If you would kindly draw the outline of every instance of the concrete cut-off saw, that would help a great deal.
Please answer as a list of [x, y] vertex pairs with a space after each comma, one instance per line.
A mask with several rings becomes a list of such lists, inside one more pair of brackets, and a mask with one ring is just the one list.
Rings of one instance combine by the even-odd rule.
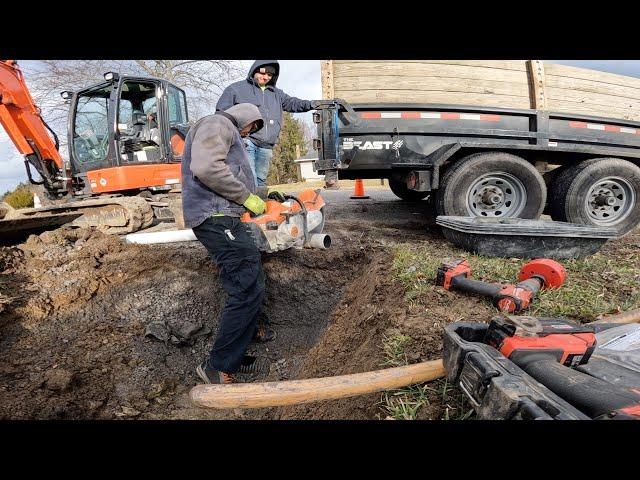
[[[325, 249], [330, 247], [331, 239], [329, 235], [322, 233], [325, 222], [325, 202], [319, 190], [307, 189], [296, 195], [284, 195], [285, 202], [270, 199], [266, 200], [266, 209], [263, 214], [255, 216], [247, 212], [240, 219], [248, 225], [260, 251], [270, 253], [291, 248], [316, 248]], [[166, 243], [198, 240], [191, 229], [137, 233], [126, 235], [125, 239], [128, 243], [145, 244]]]

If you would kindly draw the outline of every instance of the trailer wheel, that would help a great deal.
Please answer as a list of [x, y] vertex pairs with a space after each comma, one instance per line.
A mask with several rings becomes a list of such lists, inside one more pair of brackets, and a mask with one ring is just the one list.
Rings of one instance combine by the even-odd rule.
[[405, 182], [389, 179], [389, 186], [392, 192], [398, 197], [403, 200], [410, 201], [419, 201], [423, 199], [430, 194], [427, 192], [420, 192], [408, 189]]
[[448, 169], [442, 177], [436, 200], [436, 208], [438, 215], [477, 216], [491, 218], [499, 218], [514, 217], [528, 219], [534, 219], [540, 216], [544, 208], [546, 197], [546, 186], [542, 175], [529, 163], [518, 156], [501, 152], [486, 152], [471, 155], [459, 161]]
[[640, 223], [640, 167], [628, 161], [615, 158], [597, 158], [585, 161], [567, 168], [559, 174], [551, 185], [549, 198], [551, 215], [554, 220], [598, 226], [616, 228], [620, 235], [627, 233]]

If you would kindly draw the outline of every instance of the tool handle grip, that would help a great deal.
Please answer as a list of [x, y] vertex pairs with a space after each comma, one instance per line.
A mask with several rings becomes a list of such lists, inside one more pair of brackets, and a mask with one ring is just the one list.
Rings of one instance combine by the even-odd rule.
[[493, 297], [501, 290], [501, 285], [470, 279], [469, 279], [461, 275], [454, 277], [451, 281], [451, 288], [457, 290], [478, 295]]

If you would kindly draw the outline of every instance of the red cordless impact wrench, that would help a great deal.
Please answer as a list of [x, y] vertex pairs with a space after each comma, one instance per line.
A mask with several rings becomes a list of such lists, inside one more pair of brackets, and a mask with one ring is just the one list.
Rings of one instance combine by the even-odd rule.
[[523, 316], [521, 317], [493, 318], [487, 330], [483, 342], [493, 347], [536, 380], [592, 419], [631, 419], [640, 420], [640, 387], [624, 386], [608, 382], [574, 369], [574, 368], [587, 363], [596, 345], [595, 331], [593, 326], [583, 325], [564, 319], [549, 319]]
[[480, 281], [471, 279], [471, 268], [466, 260], [456, 260], [444, 263], [437, 271], [436, 284], [442, 286], [447, 290], [456, 290], [491, 297], [494, 305], [500, 310], [510, 313], [516, 313], [526, 309], [541, 288], [559, 288], [564, 282], [566, 278], [566, 271], [560, 263], [550, 259], [537, 259], [531, 261], [522, 267], [518, 278], [519, 282], [515, 285], [509, 284], [505, 285]]

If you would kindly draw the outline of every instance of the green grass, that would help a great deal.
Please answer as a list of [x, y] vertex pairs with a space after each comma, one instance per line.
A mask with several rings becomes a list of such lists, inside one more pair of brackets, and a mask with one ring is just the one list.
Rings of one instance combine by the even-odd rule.
[[[411, 385], [400, 389], [384, 392], [380, 402], [380, 407], [384, 418], [398, 420], [415, 420], [421, 408], [437, 403], [442, 407], [442, 419], [450, 419], [463, 420], [472, 417], [474, 412], [462, 393], [450, 385], [446, 379], [439, 379], [430, 383]], [[398, 332], [391, 335], [383, 337], [382, 345], [385, 357], [383, 365], [395, 367], [408, 364], [405, 348], [412, 339], [408, 336]]]
[[[542, 290], [533, 301], [528, 311], [530, 315], [547, 316], [562, 316], [592, 320], [600, 314], [640, 308], [640, 248], [632, 254], [616, 255], [612, 252], [604, 253], [600, 252], [582, 259], [561, 261], [567, 271], [567, 280], [561, 288], [553, 290]], [[434, 242], [421, 245], [401, 244], [394, 246], [393, 272], [394, 278], [404, 285], [406, 298], [409, 302], [419, 301], [421, 296], [427, 291], [442, 288], [435, 286], [436, 269], [448, 258], [466, 258], [471, 266], [473, 278], [490, 282], [516, 283], [519, 270], [529, 259], [495, 258], [469, 254], [452, 246], [444, 241]]]
[[[380, 407], [386, 418], [397, 420], [411, 420], [415, 419], [419, 409], [428, 404], [427, 390], [425, 385], [411, 385], [400, 389], [384, 392], [380, 403]], [[411, 340], [409, 336], [399, 333], [395, 333], [388, 336], [383, 336], [382, 346], [385, 358], [382, 365], [395, 367], [407, 365], [407, 358], [405, 348]]]

